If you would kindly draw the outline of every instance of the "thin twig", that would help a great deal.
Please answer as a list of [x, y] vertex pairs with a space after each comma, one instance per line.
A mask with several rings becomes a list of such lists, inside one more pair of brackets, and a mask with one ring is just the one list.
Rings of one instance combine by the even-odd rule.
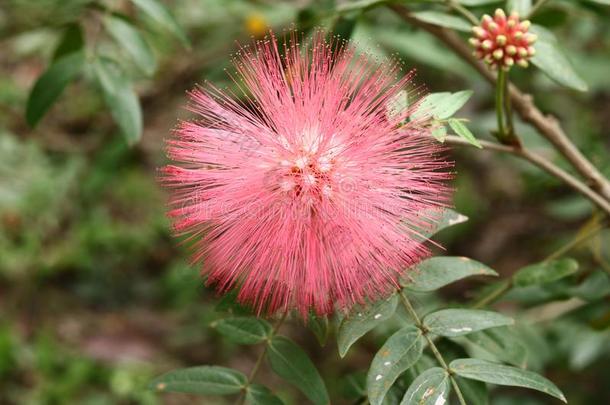
[[246, 384], [242, 389], [242, 394], [241, 403], [245, 405], [246, 397], [246, 393], [249, 386], [251, 385], [259, 370], [267, 353], [270, 343], [272, 339], [277, 333], [285, 320], [287, 316], [287, 312], [282, 315], [282, 316], [276, 323], [273, 328], [267, 339], [265, 340], [265, 344], [262, 351], [258, 357], [255, 364], [248, 377]]
[[599, 233], [604, 227], [603, 221], [602, 223], [597, 223], [589, 228], [578, 234], [571, 240], [566, 244], [562, 246], [558, 249], [546, 257], [545, 261], [549, 261], [560, 257], [571, 250]]
[[466, 405], [466, 403], [462, 393], [455, 379], [452, 371], [449, 367], [432, 339], [429, 335], [427, 330], [411, 303], [402, 290], [398, 291], [402, 303], [405, 308], [414, 321], [416, 325], [421, 331], [429, 346], [433, 354], [442, 368], [446, 371], [449, 376], [451, 383], [458, 398], [459, 403], [462, 405]]
[[[591, 227], [591, 220], [584, 226], [574, 238], [564, 245], [544, 258], [542, 262], [547, 262], [560, 257], [586, 240], [599, 233], [607, 223], [607, 217], [601, 219], [595, 216], [591, 219], [595, 221]], [[499, 282], [498, 286], [486, 295], [474, 302], [471, 307], [477, 309], [485, 307], [498, 299], [512, 289], [513, 285], [512, 277], [511, 279], [503, 280]]]
[[494, 288], [491, 292], [477, 300], [471, 305], [471, 308], [476, 309], [484, 308], [485, 307], [499, 299], [502, 296], [512, 289], [513, 284], [511, 279], [499, 281], [499, 287]]
[[[509, 91], [510, 97], [516, 110], [524, 121], [532, 125], [547, 139], [553, 144], [556, 148], [586, 180], [588, 185], [606, 200], [610, 201], [610, 181], [604, 177], [601, 173], [576, 147], [566, 135], [556, 118], [544, 115], [534, 104], [531, 96], [523, 93], [514, 85], [509, 85]], [[447, 29], [418, 20], [412, 17], [408, 8], [399, 4], [389, 4], [388, 6], [407, 22], [413, 25], [423, 29], [436, 37], [443, 42], [453, 51], [479, 72], [489, 83], [496, 84], [496, 74], [489, 70], [486, 66], [473, 56], [471, 48], [455, 33]]]
[[533, 17], [536, 13], [543, 5], [549, 1], [550, 0], [539, 0], [530, 10], [530, 11], [526, 17], [526, 19], [529, 19]]
[[479, 23], [479, 19], [471, 12], [466, 8], [460, 4], [455, 0], [446, 0], [447, 6], [461, 14], [467, 19], [468, 19], [470, 23], [474, 25], [478, 25]]
[[[537, 166], [557, 178], [561, 180], [572, 188], [585, 196], [593, 202], [606, 213], [610, 215], [610, 203], [599, 194], [588, 187], [582, 182], [547, 159], [527, 149], [485, 141], [478, 141], [484, 149], [508, 153], [522, 158]], [[446, 143], [454, 145], [465, 146], [472, 146], [469, 142], [457, 136], [450, 136], [446, 137]]]

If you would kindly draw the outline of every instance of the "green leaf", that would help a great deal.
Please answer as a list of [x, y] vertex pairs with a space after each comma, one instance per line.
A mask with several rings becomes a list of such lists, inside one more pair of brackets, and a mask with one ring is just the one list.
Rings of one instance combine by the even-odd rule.
[[435, 227], [427, 232], [423, 232], [424, 236], [428, 237], [428, 238], [441, 231], [452, 226], [462, 223], [466, 222], [469, 218], [467, 216], [463, 215], [458, 212], [451, 209], [443, 209], [441, 217], [438, 220]]
[[417, 19], [431, 24], [453, 29], [466, 32], [470, 32], [472, 27], [470, 23], [462, 18], [457, 16], [441, 12], [435, 11], [420, 11], [411, 13], [411, 15]]
[[121, 45], [133, 59], [138, 68], [148, 76], [152, 75], [155, 71], [157, 67], [155, 57], [149, 45], [134, 26], [123, 16], [109, 15], [104, 18], [104, 25], [106, 29], [117, 43]]
[[433, 367], [437, 366], [437, 360], [427, 354], [423, 354], [418, 361], [412, 368], [407, 371], [407, 373], [413, 373], [413, 380], [420, 374]]
[[247, 389], [246, 394], [246, 404], [251, 405], [283, 405], [283, 401], [275, 395], [266, 387], [262, 385], [258, 384], [250, 384]]
[[270, 336], [272, 328], [270, 324], [264, 320], [251, 317], [236, 317], [218, 320], [211, 325], [220, 333], [232, 342], [240, 344], [254, 344], [259, 343], [265, 340]]
[[36, 126], [41, 119], [61, 94], [69, 83], [74, 80], [83, 69], [85, 58], [83, 52], [76, 52], [63, 56], [54, 62], [49, 67], [36, 81], [28, 98], [26, 109], [26, 119], [28, 123], [32, 128]]
[[587, 1], [598, 4], [605, 5], [606, 5], [610, 6], [610, 0], [587, 0]]
[[402, 397], [403, 397], [405, 390], [405, 389], [401, 387], [397, 385], [391, 387], [389, 391], [388, 391], [384, 400], [381, 405], [399, 405]]
[[501, 385], [529, 388], [540, 391], [555, 397], [565, 402], [567, 402], [564, 396], [561, 392], [552, 382], [540, 375], [529, 371], [513, 367], [475, 359], [458, 359], [451, 362], [449, 366], [457, 375], [467, 378], [484, 382]]
[[325, 346], [329, 335], [329, 322], [327, 317], [323, 316], [319, 317], [312, 313], [310, 313], [307, 326], [313, 332], [321, 346]]
[[52, 63], [48, 69], [39, 77], [29, 95], [26, 108], [26, 120], [31, 127], [35, 127], [51, 106], [61, 94], [67, 85], [81, 72], [84, 65], [85, 58], [83, 52], [76, 52], [64, 56]]
[[339, 388], [342, 397], [353, 400], [366, 397], [367, 394], [366, 389], [366, 373], [360, 370], [355, 372], [348, 374], [340, 378], [339, 384]]
[[508, 0], [507, 7], [508, 12], [516, 11], [521, 17], [525, 17], [529, 14], [532, 7], [532, 0]]
[[169, 10], [161, 3], [157, 0], [131, 0], [137, 7], [155, 21], [177, 37], [185, 46], [190, 47], [190, 43], [185, 33]]
[[538, 35], [538, 39], [534, 44], [537, 53], [531, 58], [532, 63], [536, 66], [552, 79], [558, 83], [567, 87], [580, 91], [585, 91], [589, 88], [586, 83], [575, 71], [572, 64], [568, 59], [560, 48], [559, 44], [553, 33], [540, 26], [532, 25], [530, 31]]
[[73, 23], [67, 26], [58, 45], [53, 54], [52, 61], [54, 62], [62, 57], [75, 52], [82, 50], [84, 46], [84, 39], [82, 30], [79, 24]]
[[466, 403], [470, 405], [488, 405], [489, 403], [488, 392], [486, 384], [482, 382], [474, 380], [466, 379], [458, 377], [456, 380], [458, 386], [464, 397]]
[[367, 383], [368, 395], [371, 405], [378, 405], [382, 404], [384, 397], [399, 376], [406, 370], [415, 364], [420, 357], [424, 346], [420, 330], [413, 326], [406, 326], [391, 336], [375, 355], [367, 375]]
[[337, 340], [340, 356], [344, 357], [352, 344], [365, 334], [384, 321], [390, 318], [395, 312], [398, 300], [398, 296], [394, 294], [386, 300], [380, 300], [365, 308], [356, 309], [347, 317], [341, 320], [337, 333]]
[[551, 283], [578, 272], [578, 264], [574, 259], [566, 258], [547, 262], [543, 262], [527, 266], [521, 269], [513, 275], [513, 281], [515, 286], [521, 287]]
[[467, 141], [471, 144], [479, 148], [482, 148], [482, 146], [476, 138], [468, 128], [464, 125], [462, 121], [458, 120], [459, 119], [449, 118], [448, 122], [450, 126], [456, 134]]
[[436, 121], [432, 124], [436, 126], [434, 126], [431, 132], [432, 136], [440, 142], [442, 143], [445, 142], [447, 134], [447, 130], [446, 126], [442, 124], [437, 121]]
[[594, 272], [581, 283], [577, 286], [570, 288], [570, 294], [587, 301], [596, 301], [606, 296], [610, 295], [610, 278], [606, 272], [599, 270]]
[[103, 93], [105, 102], [111, 113], [129, 144], [134, 144], [140, 139], [142, 130], [142, 116], [141, 109], [138, 98], [133, 90], [130, 82], [118, 66], [112, 60], [105, 58], [99, 58], [94, 65], [94, 71]]
[[167, 392], [177, 392], [207, 395], [227, 395], [239, 393], [247, 382], [247, 377], [239, 371], [219, 366], [199, 366], [171, 371], [161, 376], [154, 379], [150, 384], [150, 388], [158, 391]]
[[461, 309], [443, 309], [424, 316], [423, 323], [430, 332], [441, 336], [452, 337], [460, 336], [481, 330], [505, 325], [509, 325], [515, 323], [512, 319], [496, 312], [479, 310]]
[[468, 343], [475, 345], [486, 352], [490, 354], [499, 360], [517, 366], [524, 366], [527, 360], [527, 349], [519, 342], [519, 338], [513, 328], [503, 327], [498, 327], [469, 334], [464, 337]]
[[311, 401], [317, 405], [325, 405], [329, 403], [329, 399], [326, 387], [322, 379], [314, 365], [307, 355], [301, 348], [288, 338], [281, 336], [274, 336], [269, 345], [268, 350], [268, 359], [274, 372], [287, 381], [293, 384], [305, 394]]
[[248, 308], [240, 303], [237, 299], [239, 293], [238, 289], [233, 289], [222, 296], [214, 309], [219, 312], [228, 312], [234, 315], [250, 315], [254, 312]]
[[433, 405], [444, 404], [448, 402], [450, 386], [449, 380], [449, 376], [441, 367], [435, 367], [426, 371], [417, 377], [410, 386], [401, 401], [401, 405]]
[[413, 119], [421, 119], [429, 117], [439, 120], [444, 120], [450, 117], [463, 107], [473, 94], [473, 90], [465, 90], [454, 93], [444, 92], [428, 94], [419, 104], [416, 111], [415, 110], [412, 116]]
[[402, 285], [414, 291], [426, 292], [430, 292], [467, 277], [485, 275], [496, 276], [498, 275], [494, 270], [483, 264], [474, 260], [464, 257], [456, 257], [447, 256], [443, 257], [433, 257], [423, 261], [418, 265], [416, 270], [411, 271], [407, 273], [409, 280]]

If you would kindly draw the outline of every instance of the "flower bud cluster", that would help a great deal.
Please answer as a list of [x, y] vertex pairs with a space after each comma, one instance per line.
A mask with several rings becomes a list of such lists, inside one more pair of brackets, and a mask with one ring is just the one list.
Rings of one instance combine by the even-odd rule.
[[536, 54], [533, 45], [537, 38], [536, 34], [528, 33], [531, 24], [529, 20], [520, 21], [518, 13], [514, 12], [507, 17], [503, 9], [497, 9], [492, 17], [486, 14], [482, 17], [480, 25], [472, 28], [474, 37], [470, 38], [470, 44], [475, 48], [474, 55], [488, 64], [493, 69], [501, 68], [508, 71], [514, 64], [526, 68], [529, 64], [529, 59]]

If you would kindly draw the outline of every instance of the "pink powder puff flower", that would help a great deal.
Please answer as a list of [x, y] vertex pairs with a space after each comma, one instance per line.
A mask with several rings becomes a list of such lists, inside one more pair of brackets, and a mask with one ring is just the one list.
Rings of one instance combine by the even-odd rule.
[[317, 32], [309, 45], [300, 42], [294, 33], [280, 45], [273, 35], [239, 51], [236, 61], [236, 83], [243, 93], [240, 100], [228, 90], [223, 91], [211, 86], [193, 91], [191, 109], [200, 120], [180, 123], [173, 139], [167, 141], [169, 158], [177, 164], [164, 167], [162, 181], [172, 189], [170, 216], [177, 234], [187, 234], [193, 242], [194, 262], [201, 262], [208, 282], [222, 292], [238, 288], [238, 301], [250, 305], [258, 313], [271, 314], [295, 309], [305, 316], [311, 309], [320, 315], [386, 296], [397, 288], [400, 274], [430, 254], [422, 234], [433, 226], [450, 195], [446, 184], [452, 164], [438, 154], [442, 150], [431, 136], [427, 119], [408, 120], [416, 105], [398, 114], [389, 114], [387, 106], [411, 80], [412, 74], [403, 77], [398, 62], [379, 63], [356, 53], [353, 47], [343, 42], [325, 40], [325, 33]]

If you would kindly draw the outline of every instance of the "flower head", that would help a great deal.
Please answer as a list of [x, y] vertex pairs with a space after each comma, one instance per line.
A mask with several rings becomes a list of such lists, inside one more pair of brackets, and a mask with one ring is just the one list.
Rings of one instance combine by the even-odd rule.
[[514, 12], [507, 17], [502, 9], [497, 9], [493, 17], [486, 14], [482, 17], [480, 25], [473, 27], [474, 38], [470, 38], [471, 45], [476, 49], [474, 55], [478, 58], [483, 60], [495, 69], [500, 67], [507, 71], [515, 64], [522, 67], [527, 67], [529, 64], [529, 59], [536, 54], [533, 45], [537, 38], [536, 34], [528, 33], [529, 28], [531, 24], [529, 20], [520, 21], [518, 13]]
[[271, 313], [296, 309], [303, 314], [313, 310], [320, 314], [385, 296], [397, 287], [397, 277], [428, 254], [422, 234], [436, 222], [440, 208], [448, 201], [447, 168], [452, 165], [438, 154], [439, 148], [430, 135], [430, 128], [419, 121], [407, 121], [410, 111], [388, 115], [386, 105], [409, 83], [411, 75], [400, 76], [400, 64], [394, 62], [379, 64], [355, 52], [349, 45], [326, 41], [320, 31], [309, 45], [300, 43], [294, 34], [280, 46], [273, 36], [240, 51], [235, 61], [236, 71], [235, 82], [244, 92], [241, 100], [212, 86], [192, 92], [192, 109], [200, 120], [182, 123], [168, 142], [168, 154], [175, 164], [164, 167], [163, 181], [173, 189], [170, 214], [177, 232], [189, 234], [194, 240], [194, 260], [202, 263], [208, 282], [222, 292], [238, 287], [238, 301], [252, 305], [259, 312]]

